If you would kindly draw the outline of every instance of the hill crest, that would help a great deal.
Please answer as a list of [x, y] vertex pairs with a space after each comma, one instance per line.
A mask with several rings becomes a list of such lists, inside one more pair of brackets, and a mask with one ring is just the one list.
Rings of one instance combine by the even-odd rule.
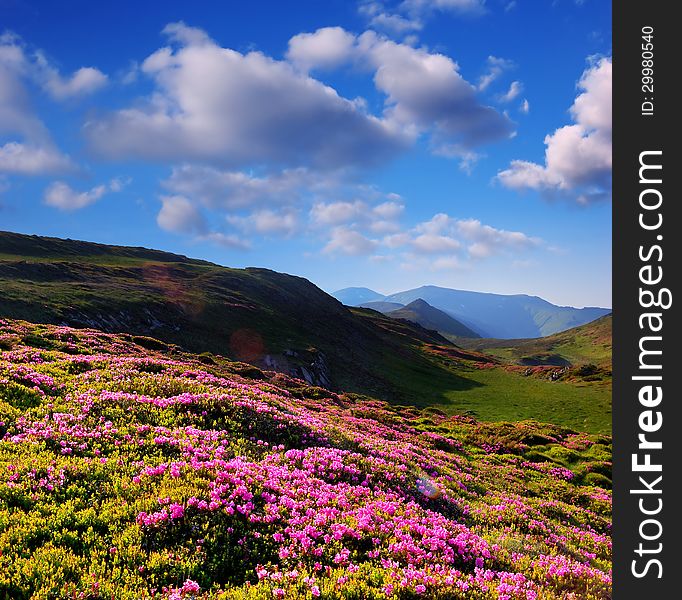
[[423, 299], [419, 298], [400, 308], [386, 312], [387, 316], [398, 319], [403, 319], [417, 323], [427, 329], [435, 330], [442, 334], [470, 338], [479, 338], [480, 335], [453, 317], [442, 311], [432, 306]]

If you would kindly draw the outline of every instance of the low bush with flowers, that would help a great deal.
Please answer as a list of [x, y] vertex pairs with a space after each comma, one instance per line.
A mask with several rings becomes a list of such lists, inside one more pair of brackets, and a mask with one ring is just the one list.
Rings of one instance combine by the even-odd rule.
[[308, 388], [303, 382], [273, 373], [258, 373], [259, 379], [244, 378], [245, 367], [215, 356], [211, 361], [170, 348], [155, 350], [127, 336], [0, 319], [0, 596], [17, 600], [65, 598], [83, 600], [332, 598], [336, 599], [413, 598], [527, 600], [594, 600], [611, 598], [611, 542], [610, 439], [537, 423], [478, 423], [472, 419]]

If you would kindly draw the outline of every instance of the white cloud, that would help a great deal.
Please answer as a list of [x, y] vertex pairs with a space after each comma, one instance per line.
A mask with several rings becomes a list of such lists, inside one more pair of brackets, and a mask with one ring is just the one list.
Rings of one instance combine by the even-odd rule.
[[395, 194], [388, 194], [392, 199], [379, 205], [374, 207], [373, 210], [374, 214], [384, 219], [396, 219], [404, 212], [404, 205], [398, 201], [401, 198]]
[[518, 231], [510, 231], [499, 229], [486, 225], [475, 219], [456, 219], [444, 213], [440, 213], [433, 216], [430, 220], [419, 223], [412, 230], [383, 238], [383, 244], [391, 248], [405, 248], [413, 255], [439, 255], [451, 262], [458, 251], [465, 252], [471, 258], [486, 258], [496, 254], [526, 250], [540, 245], [542, 241]]
[[461, 243], [457, 240], [448, 236], [429, 233], [425, 233], [417, 236], [410, 241], [415, 251], [422, 253], [433, 254], [437, 254], [449, 252], [461, 248]]
[[338, 227], [332, 230], [330, 239], [322, 251], [329, 254], [338, 253], [354, 256], [368, 255], [373, 253], [376, 249], [378, 245], [377, 241], [370, 239], [357, 231], [343, 227]]
[[[458, 64], [445, 55], [395, 42], [370, 31], [356, 37], [352, 47], [347, 33], [343, 38], [343, 43], [339, 43], [342, 30], [325, 28], [305, 36], [303, 45], [301, 35], [292, 39], [296, 61], [310, 68], [315, 68], [319, 47], [338, 49], [334, 54], [337, 61], [344, 59], [374, 71], [374, 82], [377, 89], [385, 95], [383, 122], [393, 130], [402, 131], [406, 137], [415, 139], [420, 135], [429, 135], [433, 151], [446, 156], [464, 157], [471, 164], [472, 147], [511, 136], [513, 129], [511, 121], [494, 109], [479, 102], [476, 88], [460, 76]], [[320, 67], [329, 63], [324, 56]]]
[[319, 225], [334, 226], [351, 222], [364, 217], [368, 212], [368, 207], [366, 203], [357, 200], [352, 202], [347, 202], [343, 201], [327, 203], [323, 202], [318, 202], [314, 204], [310, 211], [310, 215], [312, 222]]
[[195, 204], [181, 195], [161, 196], [162, 207], [157, 216], [157, 223], [163, 229], [170, 232], [192, 234], [205, 235], [208, 231], [208, 226], [203, 216]]
[[318, 30], [314, 33], [300, 33], [289, 40], [287, 55], [288, 60], [307, 72], [310, 68], [324, 69], [333, 69], [350, 60], [354, 50], [355, 36], [340, 27], [326, 27]]
[[487, 59], [487, 71], [479, 79], [478, 86], [477, 86], [480, 91], [484, 91], [505, 72], [514, 68], [516, 64], [512, 61], [507, 59], [497, 57], [490, 55]]
[[527, 99], [524, 99], [521, 103], [519, 107], [519, 111], [524, 114], [528, 114], [530, 109], [530, 107], [529, 103]]
[[21, 175], [39, 175], [68, 172], [75, 170], [75, 166], [68, 156], [59, 151], [53, 142], [44, 124], [33, 111], [27, 86], [36, 79], [39, 68], [27, 55], [20, 38], [13, 34], [5, 33], [0, 36], [0, 135], [10, 137], [0, 148], [0, 172]]
[[198, 242], [208, 242], [234, 250], [246, 250], [250, 248], [250, 243], [246, 240], [237, 235], [223, 232], [211, 228], [207, 220], [195, 202], [181, 195], [164, 195], [160, 197], [162, 206], [157, 216], [157, 223], [161, 229], [169, 232], [188, 235]]
[[405, 16], [388, 10], [382, 2], [374, 1], [360, 2], [358, 9], [359, 13], [366, 18], [368, 23], [371, 27], [397, 35], [404, 34], [411, 31], [417, 31], [423, 29], [423, 24], [420, 19], [415, 17], [411, 18]]
[[251, 244], [246, 240], [235, 235], [214, 231], [213, 231], [197, 236], [197, 241], [208, 241], [227, 248], [238, 250], [247, 250], [251, 248]]
[[36, 54], [35, 63], [36, 76], [47, 93], [56, 100], [65, 100], [87, 95], [95, 92], [105, 86], [108, 81], [107, 76], [97, 69], [92, 67], [81, 67], [70, 76], [65, 78], [61, 76], [58, 70], [50, 64], [41, 52]]
[[465, 219], [456, 221], [455, 226], [460, 235], [470, 243], [467, 249], [470, 255], [475, 258], [483, 258], [509, 250], [516, 250], [527, 249], [542, 244], [539, 238], [531, 237], [521, 232], [498, 229], [488, 225], [484, 225], [478, 219]]
[[497, 174], [497, 179], [505, 186], [514, 189], [531, 189], [570, 196], [582, 204], [610, 197], [612, 157], [612, 117], [611, 113], [612, 91], [612, 64], [610, 58], [602, 58], [592, 63], [583, 74], [578, 85], [580, 92], [570, 110], [575, 123], [560, 128], [546, 138], [545, 165], [519, 160], [512, 161], [509, 168]]
[[240, 171], [224, 170], [198, 165], [186, 164], [174, 168], [170, 177], [162, 182], [163, 186], [174, 194], [179, 194], [191, 198], [206, 207], [216, 209], [235, 210], [273, 204], [295, 204], [307, 192], [324, 189], [333, 184], [333, 178], [320, 175], [303, 168], [285, 170], [260, 176]]
[[459, 144], [468, 148], [498, 139], [508, 137], [512, 130], [510, 121], [494, 109], [479, 103], [475, 88], [460, 75], [458, 65], [448, 57], [379, 38], [369, 32], [362, 35], [359, 41], [361, 47], [368, 47], [368, 53], [377, 70], [374, 77], [377, 88], [387, 95], [385, 115], [406, 128], [431, 132], [433, 146]]
[[289, 237], [298, 231], [300, 226], [299, 220], [295, 212], [288, 210], [278, 212], [267, 209], [263, 209], [252, 213], [246, 216], [229, 215], [226, 220], [231, 224], [248, 233], [256, 233], [262, 235], [275, 235]]
[[[479, 102], [476, 88], [460, 76], [458, 64], [445, 55], [395, 42], [368, 30], [358, 37], [339, 27], [325, 27], [314, 32], [299, 34], [290, 39], [286, 61], [278, 61], [258, 51], [243, 53], [221, 47], [200, 30], [177, 22], [163, 29], [172, 44], [156, 51], [143, 62], [140, 70], [154, 82], [154, 93], [130, 106], [92, 119], [83, 126], [87, 141], [98, 154], [109, 158], [134, 157], [152, 160], [202, 162], [233, 169], [247, 167], [272, 170], [303, 168], [316, 169], [363, 168], [381, 163], [401, 153], [421, 135], [428, 136], [434, 152], [457, 157], [470, 157], [472, 147], [509, 137], [514, 129], [508, 117]], [[365, 99], [345, 99], [332, 88], [307, 74], [308, 70], [336, 69], [346, 63], [371, 69], [376, 87], [385, 97], [381, 115], [370, 114]], [[453, 8], [457, 3], [442, 2], [439, 9]]]
[[69, 157], [59, 152], [52, 144], [38, 145], [28, 143], [8, 142], [0, 147], [0, 172], [11, 174], [28, 175], [43, 175], [57, 173], [64, 173], [76, 169]]
[[426, 21], [431, 18], [437, 13], [447, 13], [460, 16], [479, 16], [485, 12], [485, 0], [401, 0], [395, 2], [376, 0], [362, 0], [358, 6], [358, 12], [365, 17], [371, 27], [397, 35], [402, 35], [412, 31], [420, 31], [424, 26]]
[[451, 270], [462, 269], [464, 266], [459, 258], [455, 256], [444, 256], [438, 258], [432, 262], [432, 269], [437, 271], [446, 270]]
[[395, 233], [401, 229], [398, 220], [404, 209], [402, 202], [391, 200], [373, 206], [366, 201], [355, 200], [351, 201], [325, 202], [321, 201], [314, 203], [310, 211], [311, 224], [316, 228], [326, 228], [344, 225], [356, 230], [370, 231], [374, 234], [383, 235]]
[[109, 187], [110, 191], [115, 192], [119, 192], [125, 187], [131, 183], [132, 179], [130, 178], [113, 178], [109, 183]]
[[[350, 228], [376, 234], [387, 234], [401, 229], [397, 221], [404, 209], [401, 197], [395, 193], [384, 194], [372, 186], [346, 181], [345, 171], [321, 172], [300, 168], [257, 174], [186, 164], [174, 168], [170, 177], [161, 182], [170, 197], [181, 197], [196, 208], [197, 212], [227, 224], [247, 234], [265, 236], [290, 236], [305, 229], [300, 219], [300, 213], [305, 211], [308, 216], [307, 230], [318, 235], [327, 235], [329, 230], [344, 224]], [[330, 196], [340, 198], [333, 201], [327, 200]]]
[[501, 102], [506, 103], [510, 102], [518, 97], [523, 90], [523, 84], [519, 81], [513, 81], [510, 85], [508, 91], [500, 96], [499, 98]]
[[458, 14], [478, 15], [484, 13], [485, 0], [404, 0], [402, 4], [407, 13], [427, 15], [434, 11], [450, 12]]
[[93, 204], [103, 197], [107, 192], [118, 192], [122, 190], [125, 184], [122, 179], [113, 179], [110, 183], [96, 186], [87, 191], [81, 192], [75, 190], [65, 182], [61, 181], [56, 181], [50, 184], [46, 189], [44, 193], [44, 201], [46, 205], [65, 211], [72, 211], [81, 209]]
[[383, 120], [366, 113], [361, 104], [341, 97], [334, 89], [298, 71], [288, 62], [275, 60], [259, 52], [240, 53], [217, 45], [201, 31], [181, 24], [173, 24], [164, 29], [175, 45], [158, 50], [144, 61], [141, 70], [155, 82], [155, 92], [146, 101], [92, 120], [83, 128], [91, 147], [103, 156], [175, 161], [196, 160], [236, 166], [250, 165], [307, 166], [334, 168], [350, 165], [372, 165], [400, 152], [408, 141], [403, 132]]
[[[334, 206], [327, 223], [330, 227], [328, 240], [323, 250], [324, 253], [357, 256], [377, 256], [379, 261], [400, 258], [402, 268], [414, 270], [448, 270], [469, 268], [476, 261], [498, 255], [515, 256], [544, 246], [544, 241], [521, 232], [499, 229], [482, 223], [475, 219], [457, 219], [443, 213], [436, 214], [431, 219], [421, 222], [409, 229], [402, 230], [396, 221], [392, 221], [394, 228], [387, 232], [373, 229], [371, 222], [360, 222], [358, 208], [350, 203], [347, 207]], [[378, 238], [373, 237], [373, 233], [384, 234]]]

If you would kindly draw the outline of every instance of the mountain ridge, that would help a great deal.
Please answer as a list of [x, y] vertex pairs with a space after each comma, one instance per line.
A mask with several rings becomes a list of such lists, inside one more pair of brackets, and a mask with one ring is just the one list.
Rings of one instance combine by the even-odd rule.
[[447, 334], [460, 337], [469, 338], [477, 338], [481, 336], [453, 317], [429, 304], [424, 300], [420, 298], [400, 308], [384, 313], [392, 318], [403, 319], [417, 323], [423, 327], [437, 331], [442, 334]]
[[[196, 353], [207, 352], [226, 356], [262, 368], [283, 372], [324, 387], [375, 395], [392, 401], [413, 399], [419, 391], [409, 388], [410, 373], [430, 372], [434, 378], [457, 379], [454, 375], [425, 359], [418, 348], [425, 343], [449, 345], [449, 341], [418, 326], [378, 327], [373, 320], [352, 313], [348, 308], [304, 278], [255, 267], [236, 269], [161, 251], [0, 232], [0, 316], [38, 322], [99, 329], [154, 337]], [[396, 368], [403, 372], [404, 380], [391, 374]]]
[[389, 295], [384, 300], [388, 302], [399, 302], [405, 304], [417, 298], [421, 298], [430, 304], [460, 321], [484, 337], [505, 338], [527, 338], [542, 337], [584, 324], [608, 313], [610, 309], [595, 307], [579, 308], [555, 305], [542, 298], [523, 294], [507, 295], [453, 289], [436, 286], [423, 286], [415, 289]]
[[444, 312], [475, 332], [480, 338], [519, 339], [544, 337], [582, 325], [611, 312], [609, 308], [587, 306], [580, 308], [556, 305], [538, 296], [525, 294], [502, 294], [455, 289], [432, 285], [425, 285], [419, 287], [387, 295], [375, 300], [352, 303], [354, 296], [348, 290], [361, 290], [377, 294], [367, 288], [347, 288], [331, 294], [345, 304], [352, 306], [363, 305], [374, 302], [387, 304], [394, 303], [406, 305], [415, 300], [421, 298], [433, 307]]

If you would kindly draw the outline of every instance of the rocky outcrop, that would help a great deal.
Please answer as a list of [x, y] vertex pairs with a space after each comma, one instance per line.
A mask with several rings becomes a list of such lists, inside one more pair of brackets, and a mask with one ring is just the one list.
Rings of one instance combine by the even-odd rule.
[[281, 355], [266, 354], [263, 358], [260, 366], [266, 369], [284, 373], [305, 381], [309, 384], [329, 389], [333, 389], [330, 366], [324, 354], [316, 350], [310, 350], [303, 352], [287, 348]]

